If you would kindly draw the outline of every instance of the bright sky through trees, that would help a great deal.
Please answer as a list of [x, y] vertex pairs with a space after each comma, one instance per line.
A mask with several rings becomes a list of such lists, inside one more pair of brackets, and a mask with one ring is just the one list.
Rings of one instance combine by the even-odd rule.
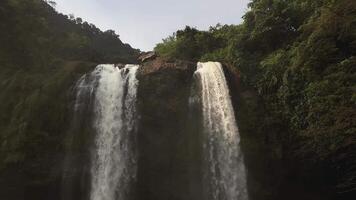
[[74, 14], [76, 17], [80, 17], [104, 30], [109, 29], [115, 30], [123, 41], [130, 44], [134, 47], [143, 50], [150, 50], [165, 37], [172, 34], [176, 30], [188, 25], [202, 29], [208, 29], [209, 27], [218, 23], [227, 24], [237, 24], [241, 22], [241, 18], [246, 11], [249, 0], [153, 0], [150, 1], [146, 0], [56, 0], [57, 4], [57, 10], [66, 14]]

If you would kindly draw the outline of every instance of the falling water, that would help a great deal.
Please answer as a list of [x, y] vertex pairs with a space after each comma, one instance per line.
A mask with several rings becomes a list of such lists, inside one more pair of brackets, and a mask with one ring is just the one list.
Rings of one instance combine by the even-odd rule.
[[[135, 147], [136, 118], [136, 92], [138, 84], [136, 77], [138, 66], [134, 65], [127, 65], [121, 69], [112, 65], [99, 65], [92, 73], [81, 78], [77, 85], [77, 99], [86, 94], [93, 97], [92, 105], [95, 136], [95, 146], [91, 160], [91, 187], [90, 200], [124, 200], [129, 199], [130, 193], [130, 189], [136, 178], [136, 167], [137, 159]], [[76, 111], [82, 105], [77, 101], [75, 107]]]
[[221, 64], [216, 62], [208, 62], [206, 63], [198, 63], [198, 68], [194, 75], [195, 79], [195, 91], [199, 99], [200, 109], [202, 113], [203, 139], [203, 148], [204, 160], [203, 164], [204, 180], [203, 189], [206, 196], [204, 199], [211, 200], [248, 200], [246, 185], [246, 176], [243, 158], [239, 145], [240, 138], [228, 89], [223, 70]]
[[65, 200], [88, 199], [88, 194], [89, 187], [88, 185], [90, 177], [90, 171], [88, 151], [88, 144], [87, 146], [88, 135], [92, 130], [93, 102], [95, 98], [95, 91], [99, 77], [96, 71], [92, 73], [83, 75], [76, 84], [73, 91], [75, 92], [75, 101], [71, 123], [65, 141], [65, 156], [63, 161], [62, 184], [62, 195], [61, 199]]

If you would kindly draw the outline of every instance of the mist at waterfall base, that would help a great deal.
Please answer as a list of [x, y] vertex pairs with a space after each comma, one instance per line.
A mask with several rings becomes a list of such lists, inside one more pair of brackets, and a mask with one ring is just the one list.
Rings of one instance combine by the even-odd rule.
[[[75, 87], [76, 97], [74, 108], [73, 124], [86, 124], [74, 129], [89, 129], [93, 134], [90, 150], [88, 173], [84, 174], [81, 183], [82, 192], [87, 194], [73, 197], [71, 184], [65, 183], [66, 192], [63, 199], [79, 199], [102, 200], [134, 200], [139, 199], [137, 193], [137, 184], [138, 180], [137, 171], [142, 163], [138, 161], [140, 148], [137, 143], [139, 118], [139, 111], [137, 107], [137, 95], [139, 83], [136, 77], [140, 66], [134, 65], [127, 65], [120, 69], [114, 65], [98, 65], [94, 71], [83, 76], [77, 83]], [[191, 123], [197, 128], [195, 134], [199, 135], [199, 143], [201, 155], [201, 174], [199, 180], [201, 184], [201, 198], [205, 200], [248, 200], [246, 184], [246, 174], [241, 151], [239, 145], [239, 134], [231, 101], [228, 88], [221, 64], [214, 62], [198, 63], [197, 68], [192, 78], [192, 83], [189, 100], [190, 113], [187, 117], [197, 117]], [[83, 123], [83, 114], [86, 120], [90, 122]], [[73, 162], [67, 159], [68, 163]]]

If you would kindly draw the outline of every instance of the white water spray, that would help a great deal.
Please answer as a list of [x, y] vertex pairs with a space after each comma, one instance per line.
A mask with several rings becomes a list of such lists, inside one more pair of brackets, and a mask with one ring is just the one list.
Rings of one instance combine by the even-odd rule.
[[240, 138], [230, 97], [229, 91], [221, 64], [216, 62], [208, 62], [206, 63], [198, 63], [198, 68], [194, 75], [201, 105], [203, 125], [203, 145], [204, 161], [203, 165], [204, 179], [204, 191], [206, 200], [248, 200], [246, 184], [246, 173], [242, 154], [239, 146]]
[[[131, 186], [135, 183], [136, 175], [137, 157], [135, 148], [136, 130], [136, 95], [138, 83], [136, 76], [138, 66], [134, 65], [126, 65], [122, 70], [112, 65], [99, 65], [90, 75], [82, 78], [77, 85], [78, 90], [77, 97], [85, 93], [89, 93], [94, 94], [92, 103], [95, 137], [95, 148], [93, 152], [91, 164], [91, 187], [90, 200], [125, 200], [129, 199]], [[75, 108], [77, 109], [80, 104], [76, 103]]]

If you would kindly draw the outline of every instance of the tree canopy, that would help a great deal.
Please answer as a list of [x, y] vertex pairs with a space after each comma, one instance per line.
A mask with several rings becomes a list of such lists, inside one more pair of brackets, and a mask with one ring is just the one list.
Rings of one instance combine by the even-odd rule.
[[78, 78], [80, 76], [94, 68], [99, 63], [135, 63], [140, 51], [122, 42], [117, 34], [112, 30], [102, 31], [94, 25], [73, 16], [67, 16], [54, 11], [54, 1], [34, 0], [0, 0], [0, 75], [0, 172], [2, 176], [4, 170], [11, 169], [30, 178], [35, 173], [37, 178], [21, 180], [26, 184], [31, 185], [49, 181], [49, 177], [43, 178], [37, 174], [49, 174], [50, 167], [56, 165], [54, 157], [64, 149], [63, 140], [70, 117], [70, 89]]
[[206, 61], [211, 60], [220, 61], [237, 67], [240, 72], [243, 83], [247, 86], [253, 87], [258, 91], [271, 118], [282, 125], [287, 124], [290, 130], [284, 134], [284, 138], [294, 138], [296, 144], [292, 150], [294, 156], [310, 160], [315, 163], [324, 163], [324, 166], [332, 166], [332, 170], [339, 170], [337, 188], [342, 192], [355, 190], [356, 172], [355, 152], [356, 140], [356, 103], [355, 99], [356, 75], [356, 2], [352, 0], [253, 0], [249, 5], [249, 10], [244, 16], [242, 25], [218, 25], [206, 31], [201, 31], [190, 27], [180, 30], [157, 45], [155, 49], [160, 55], [171, 58]]

